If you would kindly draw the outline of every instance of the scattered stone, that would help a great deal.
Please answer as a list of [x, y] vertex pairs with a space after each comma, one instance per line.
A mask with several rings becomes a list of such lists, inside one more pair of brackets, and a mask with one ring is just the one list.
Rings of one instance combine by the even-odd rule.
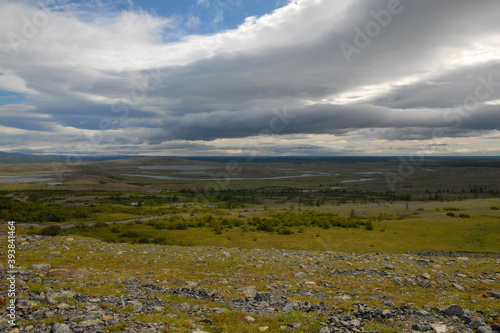
[[430, 325], [422, 324], [413, 324], [412, 326], [412, 330], [420, 332], [425, 332], [429, 331], [433, 329]]
[[481, 318], [473, 318], [469, 324], [470, 327], [474, 329], [478, 329], [479, 327], [484, 326], [486, 325], [483, 319]]
[[69, 325], [61, 323], [54, 323], [52, 326], [51, 333], [71, 333], [72, 331], [70, 329]]
[[295, 274], [295, 277], [298, 278], [305, 278], [306, 276], [307, 275], [303, 272], [299, 272]]
[[459, 261], [463, 261], [465, 262], [471, 260], [467, 257], [457, 257], [456, 260]]
[[47, 270], [51, 268], [51, 265], [49, 264], [44, 263], [42, 264], [33, 264], [31, 267], [32, 270]]
[[500, 290], [498, 291], [494, 291], [488, 292], [488, 295], [494, 298], [500, 299]]
[[190, 304], [186, 303], [180, 303], [172, 306], [172, 310], [175, 311], [186, 312], [190, 310], [191, 308]]
[[102, 325], [101, 321], [99, 320], [95, 320], [91, 319], [89, 320], [85, 320], [81, 322], [80, 322], [79, 326], [87, 329], [91, 329], [99, 326]]
[[480, 326], [482, 327], [478, 327], [477, 330], [478, 333], [494, 333], [492, 329], [490, 328], [492, 327], [486, 326]]
[[320, 333], [331, 333], [330, 329], [327, 327], [322, 327], [319, 332]]
[[459, 305], [455, 304], [454, 304], [442, 309], [441, 308], [441, 312], [446, 315], [452, 317], [452, 316], [456, 316], [460, 318], [463, 317], [464, 313], [464, 311]]
[[254, 318], [250, 316], [245, 316], [244, 319], [246, 321], [249, 323], [254, 323], [256, 321], [255, 318]]
[[269, 330], [269, 327], [267, 326], [262, 326], [264, 327], [259, 327], [259, 331], [261, 332], [265, 332]]
[[423, 275], [422, 273], [422, 278], [427, 279], [431, 279], [431, 275], [428, 273], [424, 273]]
[[189, 288], [193, 288], [198, 286], [198, 283], [194, 281], [187, 281], [186, 283], [186, 287]]
[[398, 277], [397, 277], [393, 279], [392, 278], [392, 283], [396, 284], [397, 285], [402, 287], [404, 286], [403, 281], [403, 279]]
[[454, 282], [453, 287], [459, 290], [464, 291], [465, 289], [462, 285], [455, 283]]
[[431, 326], [434, 331], [434, 332], [439, 333], [446, 333], [447, 331], [447, 326], [442, 324], [432, 324]]
[[254, 287], [248, 286], [249, 287], [245, 287], [238, 289], [241, 291], [242, 291], [244, 296], [248, 298], [255, 298], [257, 295], [258, 294]]

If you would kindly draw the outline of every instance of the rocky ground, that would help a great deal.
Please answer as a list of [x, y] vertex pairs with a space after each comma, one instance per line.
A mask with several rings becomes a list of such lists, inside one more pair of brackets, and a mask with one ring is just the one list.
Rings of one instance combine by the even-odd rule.
[[[177, 247], [150, 245], [109, 244], [82, 237], [56, 237], [26, 236], [18, 239], [17, 260], [19, 271], [17, 278], [17, 327], [10, 326], [6, 317], [7, 285], [6, 267], [2, 267], [2, 307], [0, 322], [1, 332], [168, 332], [399, 332], [500, 332], [500, 255], [476, 255], [463, 253], [357, 254], [340, 253], [205, 247]], [[7, 258], [2, 254], [4, 265]]]

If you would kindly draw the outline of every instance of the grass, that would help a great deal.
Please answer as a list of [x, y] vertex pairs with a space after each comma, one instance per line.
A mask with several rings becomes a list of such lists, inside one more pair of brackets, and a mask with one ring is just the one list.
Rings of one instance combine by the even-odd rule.
[[[372, 222], [373, 231], [362, 225], [356, 228], [346, 228], [332, 227], [327, 229], [316, 227], [292, 226], [284, 227], [276, 227], [274, 232], [257, 231], [255, 226], [245, 224], [239, 227], [223, 228], [216, 232], [211, 228], [205, 227], [199, 228], [191, 227], [184, 230], [171, 230], [157, 225], [155, 221], [138, 223], [134, 222], [116, 224], [112, 226], [80, 228], [73, 228], [62, 231], [67, 235], [79, 235], [91, 237], [110, 242], [149, 243], [159, 243], [165, 245], [211, 246], [216, 244], [220, 246], [229, 247], [273, 249], [350, 252], [363, 253], [383, 252], [394, 253], [412, 252], [426, 250], [447, 251], [483, 252], [496, 253], [500, 252], [500, 233], [496, 232], [500, 227], [500, 212], [488, 209], [492, 200], [477, 199], [461, 202], [462, 209], [470, 214], [471, 218], [447, 217], [445, 208], [451, 203], [440, 203], [418, 204], [423, 207], [422, 214], [417, 216], [403, 216], [401, 220], [381, 220]], [[357, 208], [369, 214], [384, 214], [390, 210], [398, 210], [404, 208], [397, 204], [388, 207], [372, 204]], [[346, 207], [336, 207], [337, 214], [348, 214], [352, 206], [347, 204]], [[196, 219], [197, 215], [184, 217], [185, 223], [190, 224], [191, 219]], [[246, 217], [257, 216], [260, 212], [256, 211]], [[235, 216], [238, 212], [231, 212], [228, 216]], [[289, 232], [282, 232], [286, 228]], [[39, 232], [35, 229], [30, 232]]]

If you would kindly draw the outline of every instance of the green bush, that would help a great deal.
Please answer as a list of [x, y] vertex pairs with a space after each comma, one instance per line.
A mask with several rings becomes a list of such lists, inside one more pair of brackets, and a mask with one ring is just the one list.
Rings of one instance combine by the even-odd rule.
[[448, 211], [446, 215], [450, 217], [455, 217], [455, 214], [453, 212], [449, 211], [449, 213]]
[[168, 245], [169, 243], [166, 237], [161, 236], [159, 237], [154, 238], [152, 242], [156, 244], [163, 245]]
[[125, 231], [120, 234], [120, 237], [131, 238], [137, 238], [141, 236], [139, 233], [132, 231]]
[[140, 243], [145, 244], [149, 243], [149, 239], [146, 235], [144, 235], [142, 236], [138, 239], [139, 244]]
[[115, 225], [114, 225], [110, 227], [110, 231], [114, 233], [119, 233], [120, 231], [120, 230], [119, 226]]
[[51, 226], [44, 227], [40, 232], [41, 235], [48, 236], [56, 236], [60, 234], [62, 230], [63, 229], [59, 226], [55, 225], [51, 225]]
[[82, 229], [84, 229], [88, 227], [88, 224], [84, 222], [77, 222], [79, 223], [75, 223], [75, 228]]
[[285, 228], [287, 227], [280, 229], [278, 230], [278, 234], [283, 235], [288, 235], [293, 234], [293, 231], [289, 228]]
[[492, 210], [499, 210], [499, 207], [495, 206], [489, 208]]
[[184, 221], [179, 222], [175, 223], [175, 229], [178, 230], [186, 230], [188, 228], [188, 224]]
[[367, 221], [369, 222], [366, 222], [365, 229], [371, 231], [374, 229], [373, 224], [371, 221]]
[[470, 218], [470, 215], [468, 214], [462, 213], [458, 215], [460, 218]]
[[166, 229], [167, 227], [167, 223], [164, 221], [158, 221], [160, 222], [156, 222], [154, 225], [155, 228], [160, 230], [162, 229]]

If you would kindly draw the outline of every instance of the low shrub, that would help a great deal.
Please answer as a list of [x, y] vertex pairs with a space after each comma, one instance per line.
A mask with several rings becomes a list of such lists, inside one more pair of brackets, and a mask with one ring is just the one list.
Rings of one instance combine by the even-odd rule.
[[55, 225], [49, 225], [51, 226], [44, 227], [40, 232], [41, 235], [48, 236], [56, 236], [60, 234], [62, 230], [63, 229], [59, 226]]

